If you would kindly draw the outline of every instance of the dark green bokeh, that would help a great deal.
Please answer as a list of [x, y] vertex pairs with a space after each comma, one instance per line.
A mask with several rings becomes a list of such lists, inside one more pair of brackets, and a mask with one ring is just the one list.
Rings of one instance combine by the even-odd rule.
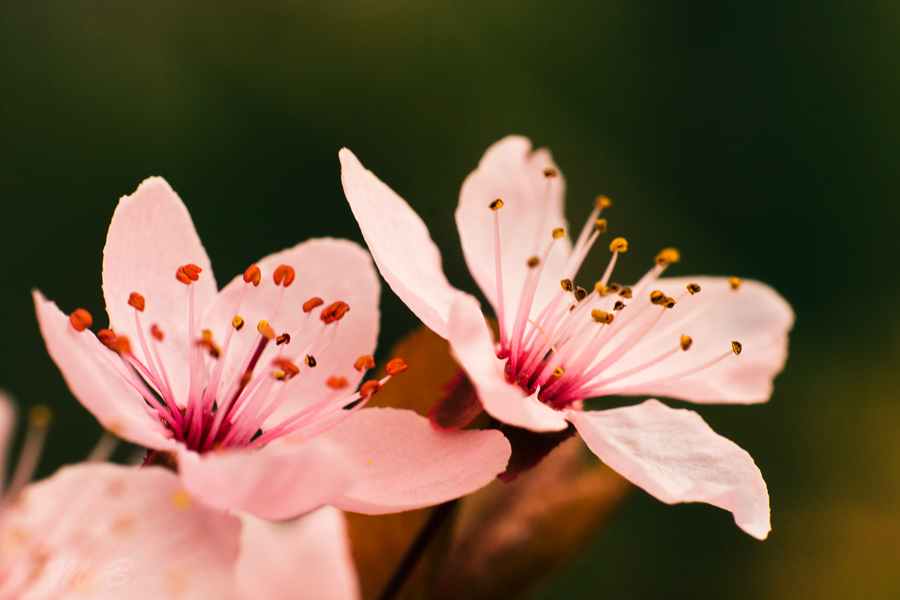
[[[3, 274], [0, 384], [26, 404], [49, 403], [57, 417], [40, 474], [84, 457], [101, 429], [71, 396], [39, 337], [28, 289], [38, 287], [66, 311], [85, 306], [104, 325], [99, 269], [106, 229], [118, 199], [151, 175], [164, 175], [188, 205], [221, 283], [261, 256], [317, 235], [361, 239], [341, 191], [337, 151], [345, 145], [420, 212], [442, 250], [449, 280], [473, 292], [451, 219], [460, 184], [491, 142], [515, 132], [551, 148], [569, 183], [569, 218], [579, 225], [597, 192], [612, 196], [611, 232], [627, 236], [631, 245], [617, 277], [628, 281], [643, 272], [658, 249], [674, 244], [685, 259], [672, 273], [736, 274], [765, 280], [785, 295], [798, 313], [789, 362], [770, 404], [751, 407], [700, 407], [711, 426], [752, 453], [770, 486], [774, 531], [761, 543], [736, 528], [728, 514], [704, 505], [665, 506], [640, 492], [583, 559], [534, 598], [586, 598], [895, 598], [900, 592], [900, 407], [897, 402], [898, 331], [896, 250], [888, 234], [898, 223], [900, 188], [900, 7], [893, 3], [783, 2], [491, 2], [303, 2], [31, 2], [0, 3], [0, 270]], [[384, 294], [382, 349], [418, 323], [388, 291]], [[600, 270], [607, 256], [600, 250], [589, 258], [588, 269]]]

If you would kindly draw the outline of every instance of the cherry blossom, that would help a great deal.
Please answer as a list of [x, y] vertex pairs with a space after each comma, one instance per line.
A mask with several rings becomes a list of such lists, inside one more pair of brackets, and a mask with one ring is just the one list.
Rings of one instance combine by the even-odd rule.
[[361, 512], [385, 513], [435, 504], [470, 492], [486, 484], [506, 466], [510, 447], [500, 432], [434, 432], [423, 419], [408, 411], [364, 408], [367, 400], [406, 366], [402, 359], [389, 360], [381, 377], [363, 382], [364, 373], [376, 367], [372, 356], [378, 336], [380, 284], [368, 254], [354, 243], [333, 239], [314, 239], [262, 259], [218, 291], [209, 261], [185, 205], [162, 178], [151, 178], [119, 203], [110, 226], [103, 261], [103, 288], [111, 327], [92, 333], [93, 316], [79, 308], [67, 315], [36, 290], [34, 294], [39, 325], [49, 352], [75, 396], [115, 435], [152, 449], [147, 461], [176, 467], [185, 488], [212, 507], [243, 510], [267, 519], [288, 519], [326, 504]]
[[[176, 597], [188, 600], [221, 599], [230, 589], [239, 548], [240, 520], [196, 502], [172, 472], [160, 467], [140, 469], [97, 463], [66, 467], [44, 481], [29, 483], [48, 421], [48, 412], [42, 407], [29, 414], [29, 428], [21, 455], [10, 485], [0, 499], [0, 597], [21, 599], [70, 598], [117, 599], [125, 596], [139, 600]], [[14, 408], [9, 399], [0, 394], [0, 461], [9, 450], [14, 421]]]
[[347, 148], [340, 153], [344, 191], [379, 270], [394, 291], [426, 325], [449, 341], [452, 351], [473, 384], [485, 411], [500, 421], [535, 431], [560, 431], [573, 424], [593, 452], [622, 475], [666, 503], [701, 501], [732, 511], [739, 527], [761, 539], [770, 531], [768, 495], [764, 481], [748, 453], [712, 431], [695, 412], [671, 409], [653, 398], [635, 406], [601, 411], [583, 411], [583, 399], [615, 395], [659, 395], [700, 403], [749, 403], [766, 401], [771, 396], [773, 379], [784, 365], [793, 314], [788, 304], [765, 284], [731, 277], [662, 278], [663, 271], [681, 257], [674, 248], [660, 251], [652, 268], [632, 286], [613, 282], [615, 264], [628, 249], [627, 239], [618, 236], [609, 242], [610, 262], [601, 276], [586, 286], [578, 285], [581, 263], [610, 227], [601, 214], [612, 202], [601, 196], [573, 245], [570, 241], [563, 208], [565, 182], [547, 150], [532, 151], [529, 140], [512, 135], [492, 146], [462, 187], [456, 218], [467, 266], [499, 320], [499, 339], [495, 341], [477, 300], [451, 286], [442, 271], [440, 254], [421, 219], [406, 202], [360, 163]]

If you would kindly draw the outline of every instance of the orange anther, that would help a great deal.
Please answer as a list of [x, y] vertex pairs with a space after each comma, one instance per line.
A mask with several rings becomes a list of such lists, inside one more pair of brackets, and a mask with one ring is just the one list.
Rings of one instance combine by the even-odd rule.
[[129, 297], [128, 304], [133, 307], [137, 309], [139, 312], [143, 312], [145, 309], [145, 300], [143, 296], [135, 292], [132, 292]]
[[199, 266], [192, 264], [188, 264], [179, 268], [176, 273], [176, 277], [179, 281], [188, 285], [194, 281], [197, 281], [202, 270]]
[[341, 301], [337, 301], [322, 310], [321, 319], [327, 324], [340, 320], [350, 309], [349, 305]]
[[291, 336], [287, 333], [283, 333], [276, 338], [276, 345], [289, 344], [291, 340]]
[[92, 325], [92, 317], [88, 311], [78, 307], [70, 316], [70, 322], [77, 331], [81, 332]]
[[324, 301], [318, 297], [314, 297], [309, 300], [305, 302], [302, 306], [304, 313], [308, 313], [319, 306], [323, 305]]
[[258, 266], [253, 264], [249, 267], [248, 267], [243, 276], [243, 280], [247, 283], [251, 283], [255, 286], [259, 285], [261, 278], [261, 272]]
[[272, 362], [284, 371], [285, 375], [284, 379], [288, 379], [293, 376], [299, 374], [299, 367], [294, 364], [290, 361], [284, 358], [280, 358]]
[[381, 389], [381, 385], [378, 381], [372, 380], [373, 381], [368, 381], [361, 386], [359, 393], [364, 398], [369, 398], [376, 393]]
[[359, 357], [355, 363], [354, 368], [359, 372], [374, 368], [375, 364], [373, 357], [368, 355], [364, 355]]
[[326, 382], [327, 385], [333, 389], [340, 389], [348, 387], [349, 383], [347, 379], [343, 377], [331, 376]]
[[317, 366], [317, 362], [314, 356], [310, 355], [307, 355], [304, 360], [305, 364], [311, 368], [313, 368]]
[[385, 371], [390, 375], [395, 375], [408, 369], [408, 364], [401, 358], [394, 358], [389, 361], [385, 367]]
[[543, 174], [545, 178], [553, 178], [557, 177], [558, 174], [556, 170], [552, 168], [548, 168], [543, 170]]
[[108, 329], [102, 329], [97, 333], [97, 337], [100, 342], [110, 350], [116, 350], [117, 338], [116, 334]]
[[220, 348], [212, 341], [212, 332], [208, 330], [204, 330], [202, 339], [196, 341], [196, 345], [204, 347], [208, 350], [209, 354], [212, 358], [218, 358], [220, 355]]
[[164, 335], [161, 329], [155, 323], [151, 327], [151, 335], [158, 341], [163, 341]]
[[117, 336], [116, 341], [115, 348], [112, 349], [121, 354], [130, 355], [131, 351], [130, 342], [128, 338], [124, 336]]
[[287, 265], [280, 265], [275, 270], [273, 274], [273, 278], [276, 285], [283, 285], [285, 287], [289, 287], [295, 278], [295, 272], [293, 268]]

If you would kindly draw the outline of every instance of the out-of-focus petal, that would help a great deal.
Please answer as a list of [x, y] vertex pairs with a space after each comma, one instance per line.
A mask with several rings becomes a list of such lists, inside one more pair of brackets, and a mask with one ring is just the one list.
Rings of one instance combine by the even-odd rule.
[[187, 397], [190, 375], [189, 370], [187, 301], [188, 287], [176, 279], [177, 268], [192, 263], [202, 268], [199, 280], [193, 284], [196, 320], [215, 297], [217, 288], [208, 256], [199, 239], [187, 208], [164, 179], [154, 176], [144, 181], [134, 194], [121, 198], [110, 225], [103, 260], [103, 290], [112, 329], [119, 335], [126, 335], [132, 342], [133, 351], [140, 357], [143, 353], [137, 341], [134, 308], [128, 304], [130, 293], [137, 292], [144, 297], [147, 306], [141, 316], [145, 337], [154, 323], [161, 329], [165, 337], [159, 345], [159, 352], [177, 400], [183, 403]]
[[681, 409], [671, 409], [652, 399], [636, 406], [589, 412], [570, 411], [570, 417], [587, 445], [604, 462], [627, 479], [666, 503], [689, 502], [705, 502], [732, 512], [736, 523], [746, 532], [759, 539], [765, 539], [771, 528], [768, 492], [759, 470], [748, 453], [729, 440], [717, 434], [694, 412]]
[[341, 446], [352, 458], [359, 471], [356, 481], [341, 497], [329, 503], [344, 510], [369, 514], [380, 514], [404, 511], [441, 503], [470, 493], [486, 485], [505, 469], [511, 450], [504, 436], [498, 431], [475, 430], [440, 432], [431, 427], [427, 419], [411, 411], [386, 408], [372, 408], [363, 410], [323, 435]]
[[0, 547], [4, 556], [0, 568], [0, 597], [27, 600], [49, 598], [71, 599], [88, 597], [99, 600], [181, 598], [188, 600], [217, 600], [226, 596], [231, 587], [232, 573], [237, 556], [240, 525], [237, 519], [200, 505], [182, 488], [176, 476], [166, 469], [155, 467], [140, 469], [98, 463], [63, 468], [50, 479], [26, 487], [20, 499], [7, 508], [0, 526]]
[[354, 482], [354, 470], [342, 450], [325, 440], [317, 439], [306, 442], [282, 437], [259, 451], [225, 451], [200, 454], [189, 451], [180, 452], [178, 456], [179, 472], [186, 488], [200, 500], [211, 506], [225, 510], [238, 509], [269, 520], [285, 520], [304, 514], [328, 503]]
[[372, 173], [364, 168], [352, 152], [345, 148], [340, 151], [343, 185], [346, 196], [377, 266], [392, 289], [427, 326], [443, 337], [447, 338], [447, 323], [450, 307], [457, 290], [450, 285], [443, 273], [440, 252], [434, 244], [424, 223], [405, 201]]
[[[555, 228], [567, 226], [563, 211], [565, 183], [547, 149], [532, 150], [530, 141], [525, 137], [509, 136], [496, 143], [488, 149], [478, 166], [463, 183], [456, 218], [466, 262], [474, 278], [495, 309], [498, 305], [495, 260], [494, 216], [488, 206], [498, 197], [504, 204], [499, 211], [502, 272], [506, 328], [510, 331], [529, 269], [527, 265], [529, 258], [541, 255], [552, 240], [551, 232]], [[538, 287], [533, 310], [542, 308], [559, 289], [558, 273], [562, 273], [571, 250], [571, 243], [567, 237], [557, 241], [544, 267], [545, 271]], [[549, 178], [544, 175], [546, 169], [552, 169], [557, 176]]]
[[534, 394], [528, 396], [518, 386], [507, 383], [503, 375], [505, 362], [496, 357], [490, 331], [475, 299], [461, 294], [452, 307], [448, 340], [455, 356], [470, 378], [486, 411], [500, 421], [534, 431], [560, 431], [568, 426], [564, 413], [555, 410], [540, 402]]
[[102, 345], [93, 333], [87, 330], [78, 333], [71, 324], [69, 318], [39, 292], [33, 292], [39, 326], [51, 357], [58, 366], [72, 393], [100, 422], [106, 429], [131, 442], [158, 450], [171, 450], [178, 447], [170, 433], [136, 390], [111, 366], [110, 361], [120, 361], [119, 357]]
[[[678, 345], [682, 335], [689, 335], [694, 342], [688, 351], [680, 351], [657, 365], [615, 385], [638, 386], [629, 393], [640, 395], [659, 395], [703, 403], [743, 403], [764, 402], [771, 396], [774, 377], [783, 369], [787, 356], [788, 334], [793, 324], [794, 316], [790, 306], [778, 293], [763, 283], [746, 280], [734, 291], [727, 277], [660, 278], [653, 286], [671, 297], [684, 295], [688, 283], [698, 283], [702, 290], [694, 296], [688, 295], [664, 315], [662, 320], [643, 341], [636, 346], [604, 376], [611, 376], [645, 362]], [[731, 355], [712, 367], [669, 383], [653, 384], [654, 380], [684, 371], [730, 351], [732, 341], [741, 342], [742, 350], [739, 356]], [[649, 296], [643, 295], [632, 302], [625, 310], [640, 310], [642, 304], [649, 304]]]
[[256, 600], [260, 598], [271, 600], [355, 600], [360, 597], [359, 584], [350, 551], [345, 518], [340, 511], [331, 507], [324, 507], [314, 512], [290, 522], [273, 523], [242, 513], [241, 552], [236, 569], [234, 592], [230, 596], [230, 600]]
[[7, 467], [7, 463], [16, 421], [16, 405], [12, 398], [7, 395], [3, 390], [0, 390], [0, 497], [2, 497], [3, 487], [6, 480]]
[[[239, 313], [246, 325], [233, 334], [227, 356], [223, 381], [217, 393], [220, 403], [245, 359], [260, 339], [257, 327], [260, 320], [267, 320], [278, 335], [289, 333], [290, 343], [282, 347], [270, 342], [257, 367], [263, 369], [276, 354], [289, 359], [302, 369], [299, 377], [284, 384], [295, 387], [286, 401], [269, 421], [279, 421], [299, 408], [322, 400], [335, 392], [326, 383], [330, 377], [346, 378], [349, 389], [355, 389], [363, 376], [353, 367], [358, 356], [374, 354], [379, 328], [380, 283], [369, 254], [354, 242], [336, 239], [313, 239], [286, 250], [264, 257], [257, 265], [261, 271], [260, 286], [246, 289]], [[215, 341], [222, 345], [228, 328], [232, 328], [235, 305], [246, 285], [242, 275], [232, 280], [217, 297], [203, 318], [203, 327], [213, 332]], [[335, 301], [344, 301], [351, 307], [341, 320], [326, 326], [321, 319], [322, 310]], [[280, 265], [292, 266], [296, 278], [288, 288], [274, 285], [273, 274]], [[315, 297], [321, 298], [324, 303], [306, 314], [303, 304]], [[308, 353], [316, 359], [316, 368], [306, 368], [303, 361]], [[331, 339], [324, 351], [319, 350]]]

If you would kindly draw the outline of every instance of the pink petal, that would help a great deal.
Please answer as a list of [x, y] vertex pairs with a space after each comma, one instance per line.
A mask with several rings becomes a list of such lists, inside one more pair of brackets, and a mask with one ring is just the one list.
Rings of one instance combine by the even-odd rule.
[[106, 429], [127, 440], [140, 445], [159, 450], [173, 450], [179, 446], [136, 390], [128, 384], [109, 362], [120, 362], [120, 358], [101, 344], [89, 329], [82, 332], [75, 331], [68, 317], [38, 291], [33, 292], [39, 326], [50, 355], [60, 370], [72, 393], [100, 422]]
[[461, 294], [452, 307], [448, 341], [457, 360], [465, 370], [475, 387], [485, 410], [491, 415], [502, 422], [534, 431], [558, 431], [566, 428], [568, 424], [563, 413], [547, 406], [539, 401], [536, 393], [529, 396], [518, 386], [507, 383], [503, 374], [505, 362], [496, 357], [490, 331], [474, 298]]
[[411, 411], [387, 408], [366, 408], [323, 435], [338, 444], [346, 451], [360, 471], [354, 485], [330, 504], [344, 510], [369, 514], [381, 514], [404, 511], [441, 503], [470, 493], [486, 485], [505, 469], [511, 452], [509, 444], [500, 432], [493, 430], [473, 430], [440, 432], [431, 427], [427, 419]]
[[[551, 241], [552, 229], [559, 227], [567, 228], [563, 207], [565, 183], [548, 150], [542, 149], [532, 152], [529, 139], [510, 135], [496, 143], [488, 149], [478, 166], [464, 182], [456, 215], [463, 251], [470, 271], [483, 292], [496, 310], [498, 301], [495, 256], [494, 214], [488, 207], [498, 197], [505, 203], [499, 210], [502, 272], [506, 327], [511, 331], [514, 316], [518, 307], [528, 270], [527, 261], [531, 256], [540, 256]], [[535, 299], [534, 307], [539, 311], [559, 289], [559, 281], [571, 249], [571, 242], [566, 238], [557, 240], [546, 264]], [[555, 169], [559, 176], [547, 180], [544, 169]]]
[[206, 508], [194, 501], [181, 487], [177, 477], [169, 471], [158, 467], [139, 469], [96, 463], [63, 468], [49, 479], [26, 487], [20, 500], [7, 508], [0, 526], [0, 538], [4, 543], [4, 560], [0, 567], [0, 597], [32, 600], [50, 597], [64, 599], [89, 597], [98, 600], [181, 598], [187, 600], [220, 599], [230, 591], [234, 564], [237, 558], [240, 527], [238, 519]]
[[271, 520], [282, 520], [297, 517], [329, 503], [352, 483], [354, 471], [341, 449], [325, 440], [317, 439], [307, 442], [282, 438], [257, 451], [248, 450], [212, 452], [200, 455], [191, 451], [181, 451], [178, 456], [179, 473], [186, 488], [200, 500], [213, 507], [225, 510], [237, 509]]
[[407, 203], [372, 173], [364, 168], [352, 152], [345, 148], [340, 151], [344, 191], [371, 253], [382, 275], [397, 295], [429, 328], [446, 338], [449, 309], [456, 291], [448, 282], [442, 271], [440, 252], [431, 239], [425, 224]]
[[325, 507], [293, 521], [273, 523], [248, 515], [242, 515], [241, 554], [236, 568], [235, 587], [230, 600], [256, 600], [262, 598], [270, 600], [357, 600], [360, 596], [357, 574], [351, 555], [345, 518], [339, 510], [329, 507]]
[[716, 434], [696, 412], [680, 409], [671, 409], [652, 399], [636, 406], [601, 411], [583, 412], [570, 411], [569, 415], [588, 447], [609, 466], [627, 479], [668, 504], [680, 502], [705, 502], [732, 512], [739, 527], [757, 539], [765, 539], [771, 528], [768, 492], [759, 470], [748, 453], [729, 440]]
[[188, 396], [189, 375], [187, 299], [188, 287], [175, 279], [178, 268], [187, 264], [195, 264], [203, 269], [199, 279], [193, 286], [196, 319], [214, 298], [217, 288], [209, 260], [197, 234], [188, 211], [181, 200], [164, 179], [154, 177], [144, 181], [135, 193], [121, 199], [110, 224], [103, 260], [103, 289], [112, 329], [118, 334], [128, 336], [136, 356], [143, 357], [136, 333], [134, 310], [128, 303], [130, 293], [137, 292], [145, 298], [146, 308], [141, 317], [145, 337], [149, 334], [149, 328], [155, 324], [161, 329], [165, 337], [159, 348], [163, 364], [173, 387], [176, 399], [183, 404]]
[[8, 458], [16, 423], [16, 406], [14, 400], [0, 389], [0, 497], [2, 497], [4, 481], [6, 481], [7, 465]]
[[[621, 385], [638, 386], [631, 393], [639, 395], [659, 395], [703, 403], [749, 403], [766, 401], [771, 396], [774, 378], [782, 369], [787, 357], [788, 334], [793, 324], [794, 317], [790, 305], [776, 292], [766, 285], [755, 281], [743, 281], [738, 290], [732, 290], [729, 278], [721, 277], [660, 278], [653, 287], [670, 296], [682, 295], [688, 283], [698, 283], [702, 289], [698, 294], [686, 297], [667, 313], [651, 333], [608, 372], [610, 376], [647, 361], [678, 344], [682, 334], [689, 335], [694, 342], [688, 351], [680, 351], [656, 366], [628, 379], [622, 380]], [[686, 370], [730, 351], [732, 339], [743, 344], [740, 356], [731, 355], [710, 368], [666, 384], [653, 384], [654, 380]], [[649, 296], [643, 296], [624, 310], [640, 309], [639, 303], [649, 303]]]
[[[227, 355], [223, 382], [217, 395], [221, 402], [246, 357], [259, 342], [257, 323], [267, 319], [278, 335], [287, 332], [291, 337], [290, 343], [282, 348], [270, 342], [259, 363], [261, 369], [279, 353], [304, 369], [298, 379], [287, 383], [295, 386], [291, 395], [269, 421], [276, 422], [296, 411], [300, 404], [306, 405], [322, 400], [334, 392], [326, 383], [330, 377], [344, 377], [349, 383], [348, 390], [356, 388], [363, 376], [353, 366], [359, 356], [373, 354], [376, 346], [379, 326], [380, 281], [369, 254], [355, 243], [336, 239], [313, 239], [289, 249], [270, 255], [257, 263], [262, 272], [260, 286], [247, 288], [239, 313], [247, 325], [233, 335]], [[217, 343], [222, 344], [228, 329], [232, 328], [235, 304], [246, 284], [240, 274], [222, 290], [202, 319], [203, 327], [211, 330]], [[346, 302], [351, 308], [342, 319], [326, 327], [320, 318], [323, 308], [336, 301]], [[296, 278], [288, 288], [274, 285], [273, 272], [282, 264], [294, 267]], [[309, 346], [325, 327], [327, 336], [336, 328], [337, 333], [323, 353]], [[308, 313], [303, 312], [303, 304], [314, 297], [320, 297], [325, 303]], [[305, 354], [313, 354], [317, 365], [313, 370], [304, 367]], [[272, 313], [278, 303], [280, 307], [273, 318]]]

